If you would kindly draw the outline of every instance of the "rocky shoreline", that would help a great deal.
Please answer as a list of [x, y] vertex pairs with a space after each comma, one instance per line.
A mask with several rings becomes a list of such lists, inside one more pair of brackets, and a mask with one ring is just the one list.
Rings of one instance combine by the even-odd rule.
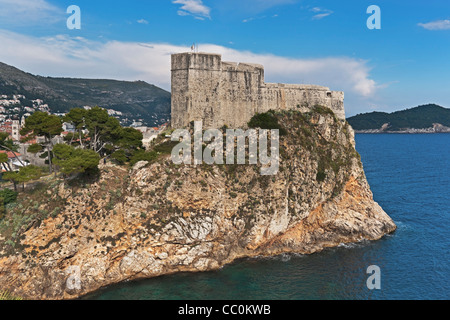
[[380, 129], [360, 130], [355, 130], [355, 133], [378, 134], [382, 133], [397, 134], [422, 134], [445, 133], [450, 133], [450, 127], [447, 127], [440, 124], [434, 124], [433, 127], [421, 129], [415, 128], [407, 128], [402, 130], [394, 131], [387, 129], [389, 128], [388, 126], [384, 126]]

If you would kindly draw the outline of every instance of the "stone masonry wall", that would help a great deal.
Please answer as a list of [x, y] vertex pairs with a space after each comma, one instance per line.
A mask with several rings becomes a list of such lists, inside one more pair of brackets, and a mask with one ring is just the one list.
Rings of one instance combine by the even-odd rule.
[[345, 120], [344, 99], [344, 92], [331, 91], [326, 87], [311, 85], [278, 84], [264, 83], [264, 66], [256, 64], [228, 62], [222, 62], [221, 55], [205, 53], [183, 53], [172, 55], [172, 128], [178, 128], [185, 127], [192, 121], [202, 120], [204, 128], [219, 128], [225, 125], [231, 128], [245, 128], [253, 115], [271, 110], [286, 110], [295, 109], [306, 112], [315, 105], [322, 105], [332, 109], [339, 119]]

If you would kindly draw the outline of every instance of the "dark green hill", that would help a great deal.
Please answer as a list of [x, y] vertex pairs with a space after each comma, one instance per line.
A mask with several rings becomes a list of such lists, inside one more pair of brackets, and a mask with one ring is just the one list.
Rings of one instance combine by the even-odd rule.
[[5, 95], [20, 94], [26, 96], [27, 100], [41, 99], [48, 104], [52, 112], [65, 112], [74, 107], [93, 106], [98, 106], [119, 111], [134, 119], [143, 118], [150, 126], [170, 117], [170, 93], [160, 88], [142, 81], [131, 82], [125, 81], [90, 79], [54, 78], [37, 76], [27, 73], [8, 65], [0, 63], [0, 93]]
[[434, 104], [428, 104], [410, 109], [399, 111], [392, 113], [376, 112], [361, 114], [346, 119], [355, 130], [369, 130], [380, 129], [384, 124], [389, 124], [388, 131], [399, 131], [407, 129], [424, 129], [433, 127], [433, 124], [438, 123], [447, 127], [450, 127], [450, 110]]

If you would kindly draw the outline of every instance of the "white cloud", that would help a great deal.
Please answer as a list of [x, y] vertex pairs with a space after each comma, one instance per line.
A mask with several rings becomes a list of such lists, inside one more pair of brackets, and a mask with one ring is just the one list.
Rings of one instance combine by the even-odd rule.
[[149, 24], [149, 22], [148, 21], [144, 19], [141, 19], [136, 21], [140, 24]]
[[436, 21], [435, 21], [427, 23], [418, 23], [418, 25], [428, 30], [449, 30], [450, 28], [450, 20], [438, 20]]
[[334, 90], [343, 90], [356, 95], [364, 97], [369, 97], [373, 95], [377, 88], [376, 82], [370, 78], [370, 69], [365, 61], [352, 58], [342, 57], [314, 58], [310, 59], [290, 58], [272, 55], [273, 54], [258, 54], [247, 51], [240, 51], [216, 45], [200, 45], [201, 51], [214, 52], [221, 53], [224, 60], [240, 62], [248, 62], [261, 64], [265, 66], [266, 82], [304, 83], [311, 84], [315, 84], [327, 86]]
[[[63, 35], [41, 38], [30, 37], [7, 31], [0, 30], [0, 42], [2, 46], [0, 53], [0, 61], [14, 66], [24, 71], [44, 76], [88, 78], [102, 78], [133, 81], [142, 80], [169, 90], [171, 78], [170, 69], [171, 54], [190, 51], [190, 47], [163, 43], [146, 43], [111, 41], [107, 42], [93, 41], [78, 37], [71, 37]], [[258, 63], [265, 66], [266, 82], [318, 84], [329, 87], [333, 90], [341, 90], [346, 92], [346, 101], [353, 101], [356, 106], [373, 98], [377, 90], [383, 89], [370, 77], [370, 69], [367, 65], [367, 61], [344, 57], [313, 58], [309, 59], [283, 57], [270, 54], [259, 54], [248, 51], [241, 51], [213, 44], [199, 44], [200, 51], [222, 54], [223, 60], [228, 61]]]
[[182, 5], [178, 11], [178, 15], [182, 16], [191, 15], [199, 19], [209, 18], [210, 20], [210, 13], [211, 9], [205, 5], [203, 4], [202, 0], [175, 0], [171, 3], [177, 4], [181, 4]]
[[328, 12], [330, 13], [324, 13], [318, 14], [313, 16], [312, 19], [317, 20], [319, 20], [323, 18], [332, 14], [332, 12]]
[[318, 7], [314, 7], [309, 10], [310, 11], [316, 14], [311, 18], [314, 20], [319, 20], [324, 18], [334, 13], [333, 12], [333, 11], [326, 9], [325, 9]]
[[247, 23], [252, 21], [257, 20], [265, 19], [266, 17], [267, 16], [263, 16], [259, 17], [252, 17], [242, 20], [243, 23]]
[[279, 16], [278, 14], [274, 14], [274, 15], [269, 16], [263, 15], [265, 16], [258, 16], [247, 18], [242, 20], [243, 23], [247, 23], [252, 21], [265, 19], [268, 18], [278, 18]]
[[11, 25], [29, 26], [41, 23], [54, 23], [66, 19], [66, 11], [55, 6], [44, 0], [0, 0], [0, 24], [4, 23]]

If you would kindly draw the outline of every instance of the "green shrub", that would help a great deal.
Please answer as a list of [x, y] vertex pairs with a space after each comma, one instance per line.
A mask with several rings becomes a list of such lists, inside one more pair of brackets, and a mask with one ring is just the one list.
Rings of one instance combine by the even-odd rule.
[[130, 163], [133, 167], [137, 162], [142, 161], [147, 161], [151, 163], [152, 162], [156, 160], [158, 156], [157, 152], [153, 151], [149, 152], [147, 152], [143, 150], [138, 150], [140, 151], [135, 152], [131, 158], [130, 161]]
[[123, 165], [124, 163], [128, 161], [128, 159], [124, 150], [119, 150], [115, 152], [111, 155], [111, 158], [115, 160], [119, 165]]
[[319, 182], [323, 182], [326, 178], [327, 175], [326, 174], [324, 171], [319, 171], [316, 176], [316, 180]]
[[167, 141], [155, 146], [153, 149], [153, 151], [161, 154], [171, 154], [173, 148], [179, 144], [179, 142], [175, 141], [173, 142], [169, 140]]
[[5, 189], [0, 191], [0, 198], [3, 198], [4, 205], [15, 202], [17, 198], [18, 193], [9, 189]]
[[4, 202], [3, 198], [0, 198], [0, 220], [3, 219], [4, 216], [6, 211], [4, 204]]
[[281, 136], [286, 135], [287, 133], [286, 129], [279, 124], [278, 119], [275, 115], [273, 111], [270, 111], [266, 113], [259, 113], [252, 117], [252, 118], [247, 125], [251, 128], [259, 128], [263, 129], [274, 130], [278, 129]]
[[321, 105], [315, 105], [312, 110], [314, 112], [323, 115], [330, 115], [334, 117], [335, 115], [333, 111], [329, 108]]
[[[58, 207], [56, 207], [52, 212], [51, 214], [52, 218], [56, 218], [61, 211], [62, 210]], [[44, 212], [41, 213], [44, 214]]]

